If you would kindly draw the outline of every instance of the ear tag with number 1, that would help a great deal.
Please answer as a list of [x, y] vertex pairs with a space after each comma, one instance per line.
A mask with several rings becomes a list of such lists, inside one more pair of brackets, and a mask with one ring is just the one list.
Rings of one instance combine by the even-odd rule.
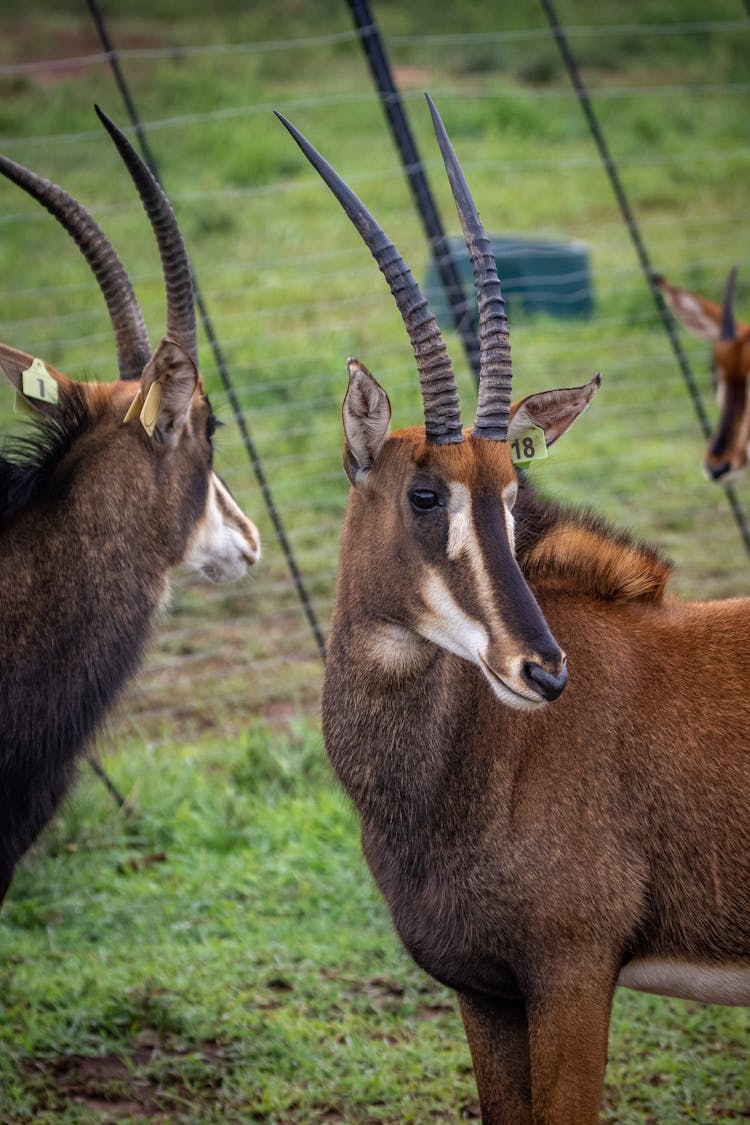
[[162, 401], [162, 385], [159, 381], [155, 381], [149, 388], [146, 398], [140, 413], [140, 421], [149, 436], [152, 436], [155, 427]]
[[22, 392], [26, 397], [35, 399], [52, 404], [57, 404], [59, 396], [58, 382], [51, 376], [41, 359], [35, 358], [29, 368], [22, 372]]
[[545, 438], [544, 430], [536, 426], [516, 436], [510, 443], [512, 462], [521, 468], [525, 468], [531, 461], [543, 459], [549, 456]]

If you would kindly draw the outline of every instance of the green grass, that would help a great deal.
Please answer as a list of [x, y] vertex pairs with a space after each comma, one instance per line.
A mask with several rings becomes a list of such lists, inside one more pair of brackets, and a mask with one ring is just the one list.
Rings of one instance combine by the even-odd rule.
[[[107, 767], [132, 800], [133, 815], [118, 814], [87, 768], [71, 802], [21, 868], [0, 918], [0, 1119], [3, 1125], [116, 1121], [431, 1123], [476, 1118], [476, 1098], [464, 1036], [450, 995], [424, 978], [402, 952], [361, 860], [354, 817], [329, 777], [315, 717], [321, 666], [204, 338], [202, 364], [215, 406], [228, 424], [218, 434], [217, 464], [265, 537], [263, 565], [247, 584], [214, 591], [180, 578], [173, 615], [160, 629], [147, 666], [106, 738]], [[312, 0], [200, 7], [173, 0], [131, 0], [108, 11], [113, 38], [123, 48], [237, 44], [315, 36], [340, 37], [314, 47], [123, 59], [271, 486], [323, 625], [330, 614], [337, 538], [346, 492], [340, 457], [344, 357], [356, 353], [386, 385], [398, 425], [420, 417], [413, 363], [400, 320], [368, 254], [271, 113], [275, 105], [305, 130], [369, 204], [421, 279], [426, 249], [363, 59], [350, 39], [347, 6]], [[604, 175], [537, 4], [376, 3], [376, 9], [444, 220], [451, 234], [458, 229], [421, 93], [434, 93], [490, 230], [583, 239], [588, 242], [597, 304], [591, 322], [512, 317], [517, 394], [605, 375], [604, 389], [588, 414], [532, 474], [550, 495], [590, 505], [664, 547], [678, 562], [674, 588], [690, 597], [750, 593], [750, 570], [721, 492], [700, 477], [702, 440]], [[717, 297], [729, 266], [748, 261], [746, 32], [578, 35], [572, 40], [655, 264], [673, 279]], [[93, 210], [126, 260], [155, 340], [162, 329], [163, 294], [153, 241], [128, 181], [92, 113], [95, 100], [123, 124], [126, 119], [106, 65], [94, 64], [52, 73], [0, 74], [0, 149], [64, 185]], [[749, 1111], [746, 1014], [623, 993], [615, 1005], [604, 1120], [613, 1123], [739, 1122]], [[95, 286], [67, 237], [14, 187], [0, 185], [0, 289], [4, 338], [75, 375], [114, 376], [109, 325]], [[79, 1], [38, 0], [0, 15], [0, 63], [92, 54], [100, 49]], [[576, 26], [743, 19], [736, 1], [670, 3], [623, 5], [584, 0], [560, 5], [562, 19]], [[705, 345], [680, 335], [713, 418]], [[472, 385], [451, 332], [467, 422], [472, 414]], [[10, 392], [0, 390], [1, 431], [15, 429]], [[750, 289], [740, 269], [739, 312], [747, 319]], [[521, 29], [538, 35], [501, 39], [496, 32]]]
[[[87, 771], [72, 801], [20, 870], [0, 921], [0, 972], [3, 1002], [0, 1020], [0, 1117], [5, 1125], [159, 1119], [177, 1122], [447, 1122], [477, 1118], [468, 1052], [452, 996], [418, 971], [397, 944], [387, 915], [364, 870], [353, 816], [329, 775], [316, 726], [297, 723], [275, 733], [256, 725], [234, 743], [209, 742], [161, 751], [134, 743], [107, 760], [116, 781], [134, 800], [130, 815], [119, 814]], [[737, 1122], [750, 1105], [746, 1013], [622, 993], [614, 1008], [605, 1122]]]

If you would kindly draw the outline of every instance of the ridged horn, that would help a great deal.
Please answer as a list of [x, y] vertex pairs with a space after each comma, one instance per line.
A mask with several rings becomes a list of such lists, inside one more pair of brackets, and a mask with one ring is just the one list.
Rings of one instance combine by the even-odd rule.
[[720, 336], [721, 341], [727, 341], [735, 339], [737, 335], [737, 329], [734, 311], [734, 305], [737, 274], [737, 267], [733, 267], [730, 271], [726, 281], [722, 305], [722, 318]]
[[155, 234], [161, 260], [167, 296], [167, 336], [181, 346], [198, 367], [196, 320], [192, 278], [186, 249], [171, 204], [153, 174], [122, 131], [99, 107], [95, 106], [96, 113], [115, 144], [135, 184]]
[[472, 435], [479, 438], [506, 441], [511, 399], [511, 355], [508, 324], [497, 268], [489, 240], [483, 229], [477, 210], [459, 163], [439, 114], [430, 97], [426, 95], [437, 139], [444, 161], [473, 268], [480, 320], [480, 376], [476, 417]]
[[88, 211], [59, 186], [5, 157], [0, 157], [0, 172], [44, 206], [76, 242], [93, 272], [106, 303], [115, 336], [119, 374], [122, 379], [138, 379], [150, 357], [151, 349], [143, 315], [123, 264], [101, 229]]
[[440, 444], [456, 443], [463, 440], [459, 401], [454, 371], [441, 333], [434, 316], [404, 260], [371, 214], [333, 169], [306, 139], [284, 116], [277, 111], [276, 115], [292, 136], [306, 157], [338, 200], [370, 251], [387, 281], [404, 321], [417, 364], [424, 409], [426, 439], [431, 443]]

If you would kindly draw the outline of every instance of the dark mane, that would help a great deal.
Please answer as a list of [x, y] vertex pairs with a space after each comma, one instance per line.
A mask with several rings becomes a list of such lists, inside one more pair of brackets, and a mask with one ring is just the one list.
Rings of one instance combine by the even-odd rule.
[[66, 396], [63, 414], [55, 419], [39, 414], [29, 418], [27, 432], [5, 439], [0, 456], [0, 530], [7, 526], [16, 514], [46, 489], [57, 466], [70, 449], [88, 420], [88, 413], [83, 393], [76, 393]]
[[658, 550], [637, 540], [628, 533], [612, 527], [606, 520], [587, 510], [569, 508], [539, 497], [526, 481], [522, 480], [514, 512], [516, 519], [516, 550], [520, 567], [531, 584], [566, 590], [604, 600], [638, 601], [656, 603], [662, 601], [672, 565]]

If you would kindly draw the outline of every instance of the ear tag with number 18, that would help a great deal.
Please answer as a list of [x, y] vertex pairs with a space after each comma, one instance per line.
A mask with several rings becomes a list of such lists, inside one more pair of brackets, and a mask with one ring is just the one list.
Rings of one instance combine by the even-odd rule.
[[548, 458], [548, 451], [545, 438], [544, 430], [536, 426], [516, 436], [510, 443], [512, 462], [521, 468], [525, 468], [531, 461]]

